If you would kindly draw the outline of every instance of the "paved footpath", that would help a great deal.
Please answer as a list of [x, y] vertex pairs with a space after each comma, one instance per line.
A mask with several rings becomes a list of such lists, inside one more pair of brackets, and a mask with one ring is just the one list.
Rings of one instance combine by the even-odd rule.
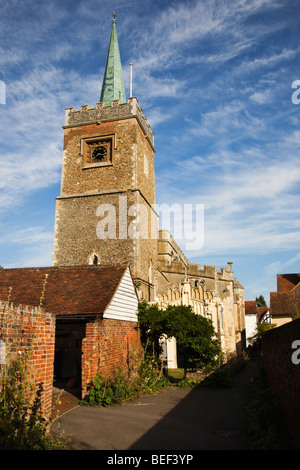
[[252, 380], [256, 373], [256, 366], [250, 362], [236, 377], [231, 389], [208, 389], [192, 390], [188, 388], [168, 387], [157, 394], [143, 397], [121, 406], [102, 408], [79, 406], [72, 409], [55, 421], [53, 425], [53, 431], [59, 433], [63, 431], [65, 436], [71, 440], [71, 450], [207, 450], [251, 450], [247, 437], [243, 434], [239, 406], [239, 400], [245, 400], [253, 385]]

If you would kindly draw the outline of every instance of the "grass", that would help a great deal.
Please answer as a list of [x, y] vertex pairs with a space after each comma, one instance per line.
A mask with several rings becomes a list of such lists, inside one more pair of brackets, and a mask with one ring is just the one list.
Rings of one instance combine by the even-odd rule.
[[168, 369], [166, 373], [166, 375], [171, 384], [177, 384], [177, 383], [185, 378], [185, 373], [184, 369], [178, 368], [174, 369]]

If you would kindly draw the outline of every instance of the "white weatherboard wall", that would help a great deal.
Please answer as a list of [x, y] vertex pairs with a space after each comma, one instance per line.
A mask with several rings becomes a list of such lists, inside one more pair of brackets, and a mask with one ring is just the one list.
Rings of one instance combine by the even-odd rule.
[[137, 313], [138, 305], [138, 301], [135, 289], [129, 268], [127, 268], [123, 277], [109, 305], [104, 313], [103, 318], [108, 319], [120, 320], [136, 322], [138, 321]]
[[245, 320], [246, 340], [246, 346], [249, 346], [249, 342], [248, 339], [256, 333], [257, 318], [256, 314], [248, 314], [250, 315], [245, 315]]

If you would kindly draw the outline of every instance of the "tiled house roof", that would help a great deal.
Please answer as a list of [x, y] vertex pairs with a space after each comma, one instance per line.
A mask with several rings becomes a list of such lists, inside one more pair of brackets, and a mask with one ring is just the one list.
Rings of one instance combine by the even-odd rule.
[[277, 274], [277, 292], [270, 292], [270, 312], [272, 317], [281, 316], [294, 317], [299, 315], [300, 309], [300, 274]]
[[245, 313], [246, 315], [253, 314], [257, 314], [257, 310], [256, 303], [255, 301], [245, 301]]
[[291, 291], [299, 284], [300, 280], [300, 274], [278, 274], [277, 277], [277, 292], [286, 292]]
[[293, 317], [300, 312], [300, 290], [290, 292], [270, 292], [270, 309], [272, 317], [279, 316], [289, 316]]
[[127, 265], [119, 267], [105, 266], [70, 266], [27, 268], [5, 269], [0, 269], [0, 301], [8, 301], [9, 287], [12, 287], [10, 302], [17, 304], [39, 306], [46, 274], [48, 274], [44, 298], [42, 304], [43, 310], [59, 315], [73, 315], [92, 316], [103, 313], [108, 306], [122, 279], [128, 266]]
[[269, 307], [265, 306], [266, 307], [257, 307], [256, 305], [256, 301], [245, 301], [245, 314], [248, 315], [256, 315], [258, 323], [259, 322], [260, 322], [264, 315], [269, 311]]
[[269, 307], [265, 306], [261, 306], [263, 307], [257, 307], [257, 316], [258, 322], [260, 322], [264, 316], [269, 310]]
[[299, 283], [294, 286], [296, 287], [293, 287], [292, 291], [296, 291], [300, 290], [300, 281]]

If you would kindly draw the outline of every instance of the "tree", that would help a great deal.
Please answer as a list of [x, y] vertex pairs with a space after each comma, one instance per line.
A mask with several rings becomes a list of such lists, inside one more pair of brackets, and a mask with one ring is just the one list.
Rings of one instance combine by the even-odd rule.
[[140, 301], [138, 308], [138, 317], [139, 323], [141, 330], [141, 338], [142, 344], [147, 354], [159, 356], [162, 351], [160, 345], [159, 340], [163, 335], [167, 329], [167, 325], [166, 321], [167, 315], [165, 311], [159, 309], [157, 305], [153, 304], [149, 305], [146, 301]]
[[149, 305], [146, 301], [139, 303], [139, 308], [138, 315], [142, 338], [142, 343], [147, 352], [154, 353], [158, 356], [160, 353], [159, 339], [164, 335], [169, 338], [175, 337], [178, 345], [182, 346], [185, 363], [185, 370], [187, 367], [196, 368], [201, 368], [206, 366], [215, 364], [221, 351], [220, 346], [215, 333], [212, 321], [194, 313], [191, 307], [182, 305], [176, 306], [168, 306], [165, 310], [161, 309], [156, 305]]
[[256, 297], [256, 303], [257, 307], [266, 307], [267, 305], [263, 296], [263, 295], [258, 296], [260, 297]]
[[264, 322], [259, 322], [256, 326], [256, 330], [254, 335], [249, 338], [248, 337], [249, 344], [248, 348], [248, 352], [252, 358], [259, 357], [262, 353], [262, 336], [268, 331], [276, 327], [276, 324], [272, 324]]

